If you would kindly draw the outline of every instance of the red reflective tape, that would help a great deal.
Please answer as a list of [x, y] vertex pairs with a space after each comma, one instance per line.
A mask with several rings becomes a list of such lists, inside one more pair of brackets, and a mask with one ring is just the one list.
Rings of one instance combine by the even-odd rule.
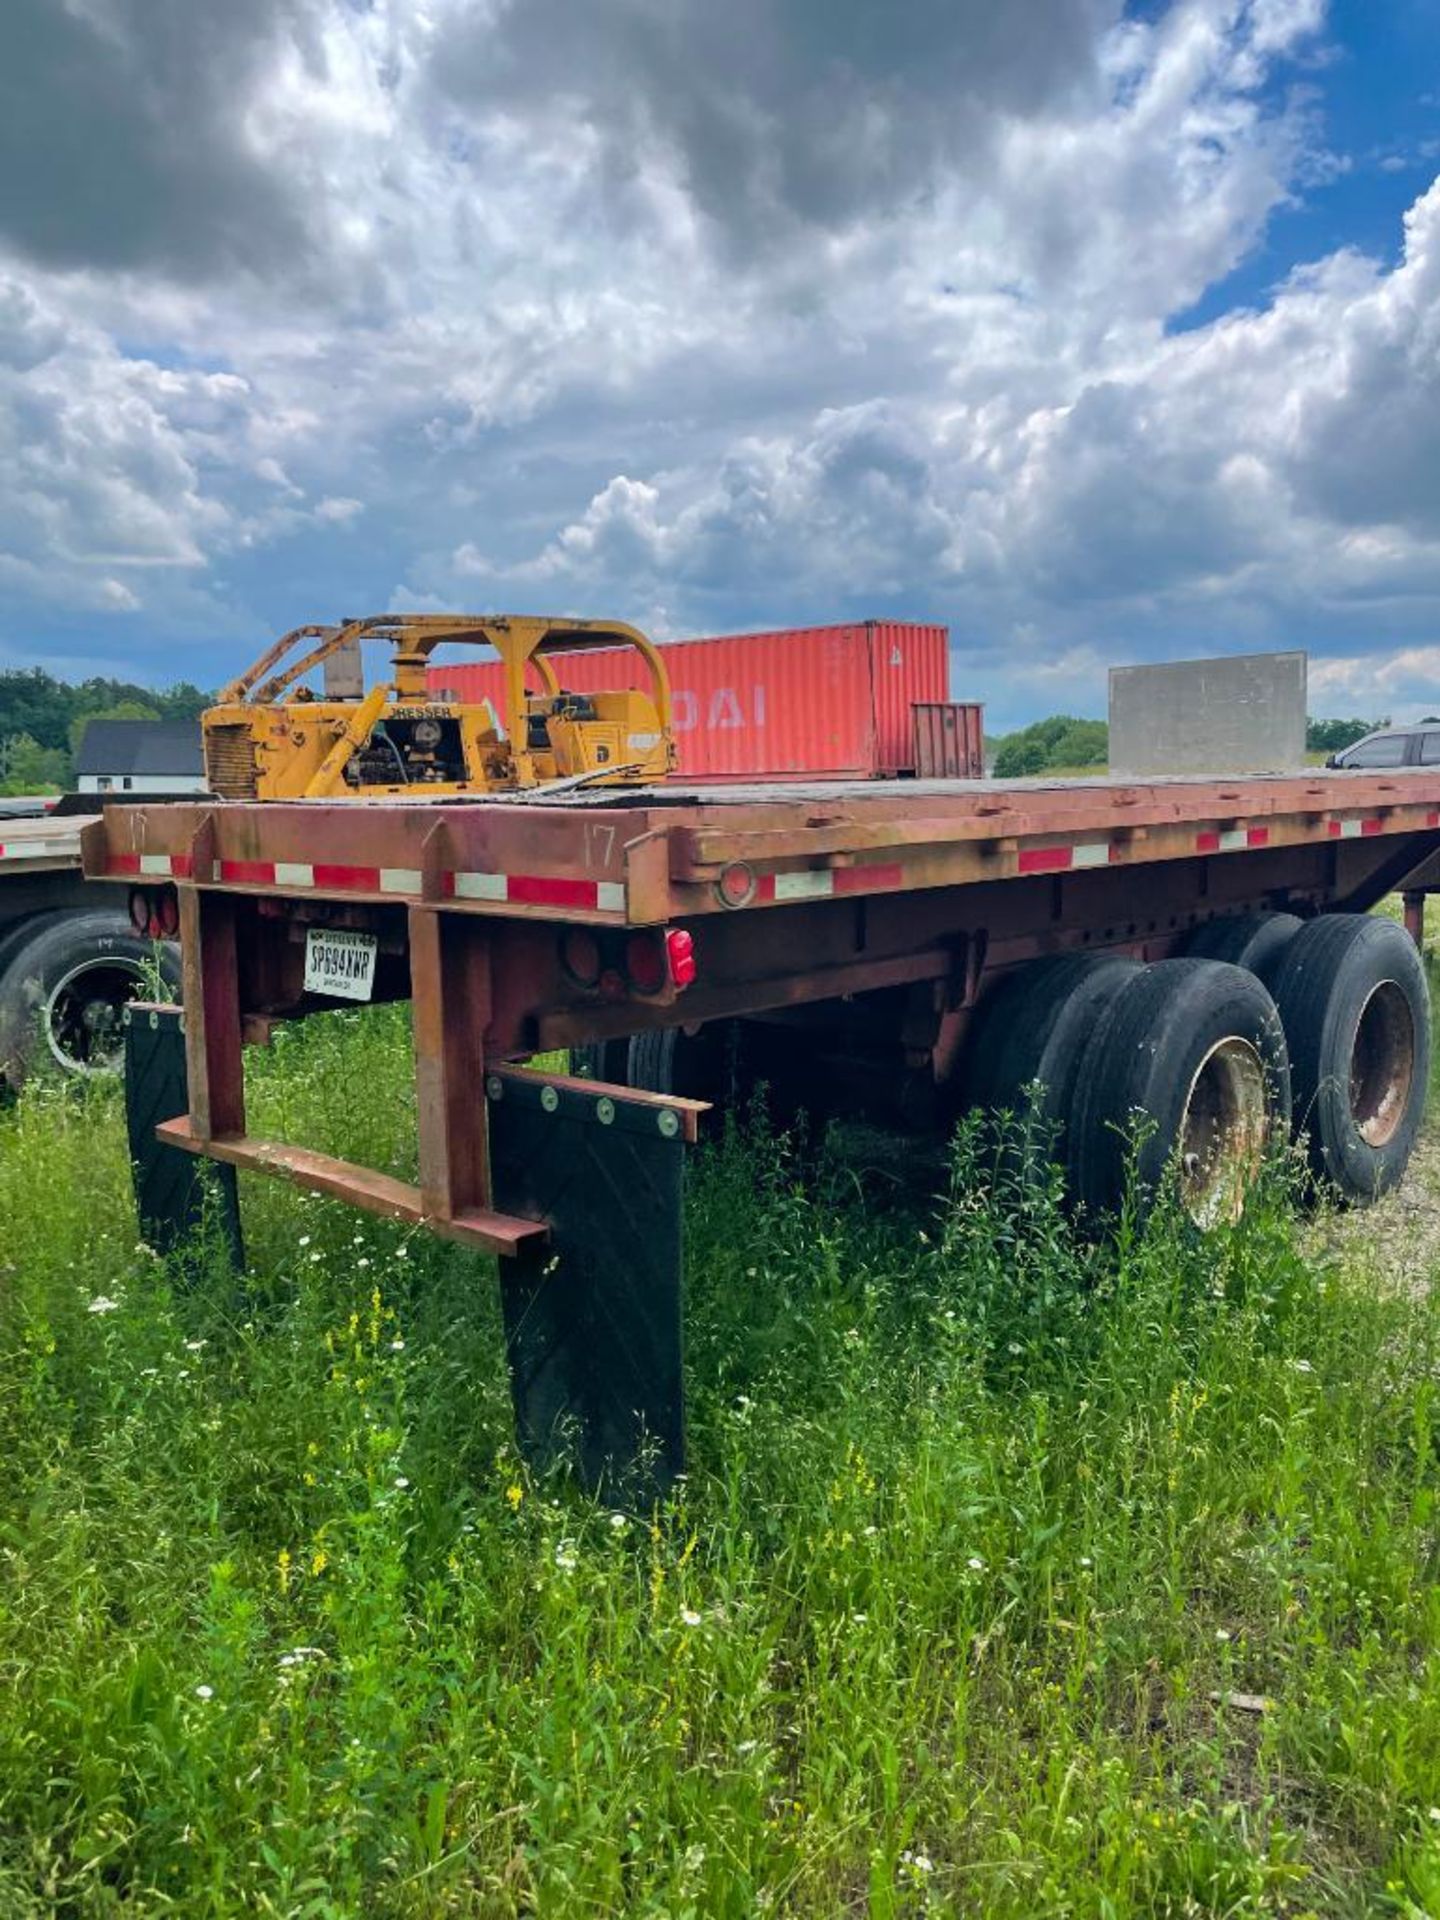
[[1334, 820], [1329, 820], [1327, 829], [1330, 838], [1336, 838], [1342, 837], [1343, 830], [1341, 822]]
[[760, 875], [756, 880], [753, 898], [757, 901], [773, 903], [775, 896], [775, 875]]
[[1270, 828], [1262, 826], [1248, 827], [1246, 835], [1247, 845], [1251, 847], [1260, 847], [1269, 844]]
[[253, 861], [235, 861], [221, 860], [220, 865], [221, 883], [271, 885], [275, 884], [275, 867], [273, 862]]
[[901, 887], [904, 880], [903, 867], [898, 863], [835, 869], [833, 877], [834, 892], [838, 894]]
[[1362, 820], [1361, 829], [1362, 836], [1367, 837], [1380, 834], [1383, 830], [1383, 820], [1378, 817]]
[[315, 864], [313, 868], [315, 888], [320, 889], [378, 892], [380, 883], [379, 867], [336, 864]]
[[1427, 816], [1426, 821], [1426, 825], [1431, 828], [1440, 827], [1440, 811], [1432, 811]]
[[172, 876], [178, 878], [189, 878], [193, 870], [193, 864], [192, 857], [187, 854], [170, 855], [170, 868]]
[[507, 882], [508, 901], [513, 904], [551, 905], [594, 910], [597, 906], [597, 889], [595, 881], [520, 875], [509, 875]]
[[1211, 853], [1218, 852], [1220, 847], [1220, 835], [1218, 831], [1211, 830], [1198, 833], [1196, 837], [1196, 850], [1200, 853]]
[[1068, 870], [1072, 865], [1073, 849], [1067, 846], [1021, 849], [1018, 858], [1018, 871], [1022, 874]]
[[108, 856], [106, 866], [107, 872], [123, 875], [127, 874], [138, 875], [140, 871], [140, 854], [112, 854]]

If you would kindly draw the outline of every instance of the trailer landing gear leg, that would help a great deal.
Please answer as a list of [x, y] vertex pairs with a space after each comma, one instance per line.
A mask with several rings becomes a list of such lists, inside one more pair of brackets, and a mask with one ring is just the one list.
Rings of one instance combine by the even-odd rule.
[[539, 1464], [572, 1456], [586, 1486], [614, 1488], [636, 1479], [651, 1489], [667, 1485], [684, 1466], [684, 1412], [682, 1366], [682, 1193], [684, 1152], [704, 1103], [641, 1093], [605, 1083], [499, 1069], [486, 1079], [494, 1204], [506, 1212], [547, 1221], [550, 1239], [499, 1261], [505, 1333], [520, 1446]]
[[126, 1119], [130, 1159], [141, 1237], [158, 1252], [171, 1253], [195, 1236], [205, 1218], [208, 1194], [236, 1271], [244, 1265], [235, 1168], [217, 1163], [208, 1174], [194, 1156], [156, 1140], [156, 1126], [189, 1112], [184, 1012], [181, 1006], [133, 1002], [124, 1010]]

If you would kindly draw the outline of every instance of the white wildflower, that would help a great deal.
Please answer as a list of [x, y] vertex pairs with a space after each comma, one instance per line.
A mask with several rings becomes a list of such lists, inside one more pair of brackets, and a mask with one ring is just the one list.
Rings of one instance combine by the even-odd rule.
[[1229, 1631], [1223, 1628], [1217, 1628], [1215, 1635], [1217, 1642], [1222, 1643], [1228, 1643], [1231, 1639], [1231, 1635]]
[[971, 1555], [967, 1561], [967, 1565], [970, 1570], [976, 1572], [980, 1572], [985, 1570], [985, 1563], [981, 1557]]
[[618, 1512], [612, 1512], [609, 1517], [609, 1524], [612, 1531], [618, 1534], [626, 1531], [629, 1524], [626, 1514]]
[[119, 1310], [120, 1302], [102, 1294], [95, 1297], [89, 1303], [87, 1311], [92, 1314], [103, 1315]]
[[390, 1343], [391, 1350], [395, 1352], [400, 1352], [404, 1350], [406, 1344], [403, 1337], [395, 1337]]
[[573, 1542], [565, 1538], [558, 1543], [555, 1550], [554, 1561], [557, 1568], [566, 1574], [575, 1571], [579, 1563], [577, 1551]]
[[311, 1236], [306, 1234], [299, 1237], [297, 1244], [301, 1248], [308, 1248], [311, 1244]]
[[698, 1627], [702, 1622], [702, 1614], [687, 1607], [681, 1609], [680, 1618], [683, 1624], [688, 1628]]
[[407, 1476], [401, 1474], [394, 1477], [393, 1484], [396, 1489], [401, 1491], [408, 1490], [410, 1483]]
[[741, 1757], [747, 1757], [756, 1751], [758, 1744], [756, 1739], [748, 1739], [737, 1743], [736, 1753]]
[[1079, 1565], [1083, 1569], [1087, 1570], [1091, 1569], [1093, 1565], [1093, 1561], [1090, 1556], [1086, 1555], [1080, 1557]]
[[185, 1348], [188, 1352], [195, 1353], [202, 1351], [207, 1344], [207, 1340], [203, 1339], [187, 1340], [184, 1344]]
[[194, 1691], [197, 1698], [203, 1701], [208, 1701], [214, 1697], [214, 1688], [207, 1684], [201, 1683], [195, 1687]]
[[934, 1870], [933, 1860], [923, 1851], [906, 1850], [901, 1857], [902, 1863], [915, 1874], [922, 1877], [930, 1875]]

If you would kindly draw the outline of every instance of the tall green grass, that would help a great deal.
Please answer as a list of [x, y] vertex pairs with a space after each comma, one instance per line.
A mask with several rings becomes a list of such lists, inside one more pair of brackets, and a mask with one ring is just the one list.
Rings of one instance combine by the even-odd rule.
[[[961, 1134], [944, 1205], [920, 1208], [838, 1159], [802, 1185], [783, 1141], [732, 1138], [697, 1160], [688, 1211], [692, 1475], [659, 1512], [606, 1509], [526, 1473], [514, 1455], [492, 1275], [482, 1260], [272, 1184], [245, 1188], [251, 1274], [240, 1284], [203, 1247], [182, 1272], [136, 1248], [116, 1096], [33, 1089], [0, 1128], [0, 1917], [64, 1915], [955, 1915], [1428, 1914], [1440, 1911], [1440, 1600], [1437, 1596], [1437, 1307], [1306, 1257], [1282, 1195], [1263, 1195], [1243, 1225], [1200, 1244], [1164, 1214], [1102, 1253], [1075, 1240], [1052, 1191], [1018, 1191], [979, 1134]], [[386, 1011], [311, 1023], [252, 1068], [258, 1124], [404, 1167], [408, 1035]]]

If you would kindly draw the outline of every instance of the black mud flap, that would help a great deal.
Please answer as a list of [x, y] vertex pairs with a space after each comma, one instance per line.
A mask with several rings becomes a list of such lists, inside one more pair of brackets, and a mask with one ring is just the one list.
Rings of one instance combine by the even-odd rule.
[[135, 1002], [125, 1009], [125, 1090], [128, 1143], [141, 1236], [155, 1251], [168, 1254], [187, 1245], [207, 1217], [217, 1218], [236, 1269], [244, 1265], [235, 1168], [207, 1161], [156, 1141], [155, 1127], [190, 1110], [182, 1007]]
[[662, 1488], [684, 1469], [684, 1408], [682, 1364], [682, 1196], [685, 1143], [697, 1104], [635, 1095], [624, 1087], [505, 1071], [487, 1076], [490, 1154], [495, 1206], [505, 1213], [546, 1220], [551, 1229], [549, 1242], [498, 1262], [518, 1438], [529, 1458], [543, 1466], [561, 1457], [574, 1460], [584, 1484], [593, 1489]]

